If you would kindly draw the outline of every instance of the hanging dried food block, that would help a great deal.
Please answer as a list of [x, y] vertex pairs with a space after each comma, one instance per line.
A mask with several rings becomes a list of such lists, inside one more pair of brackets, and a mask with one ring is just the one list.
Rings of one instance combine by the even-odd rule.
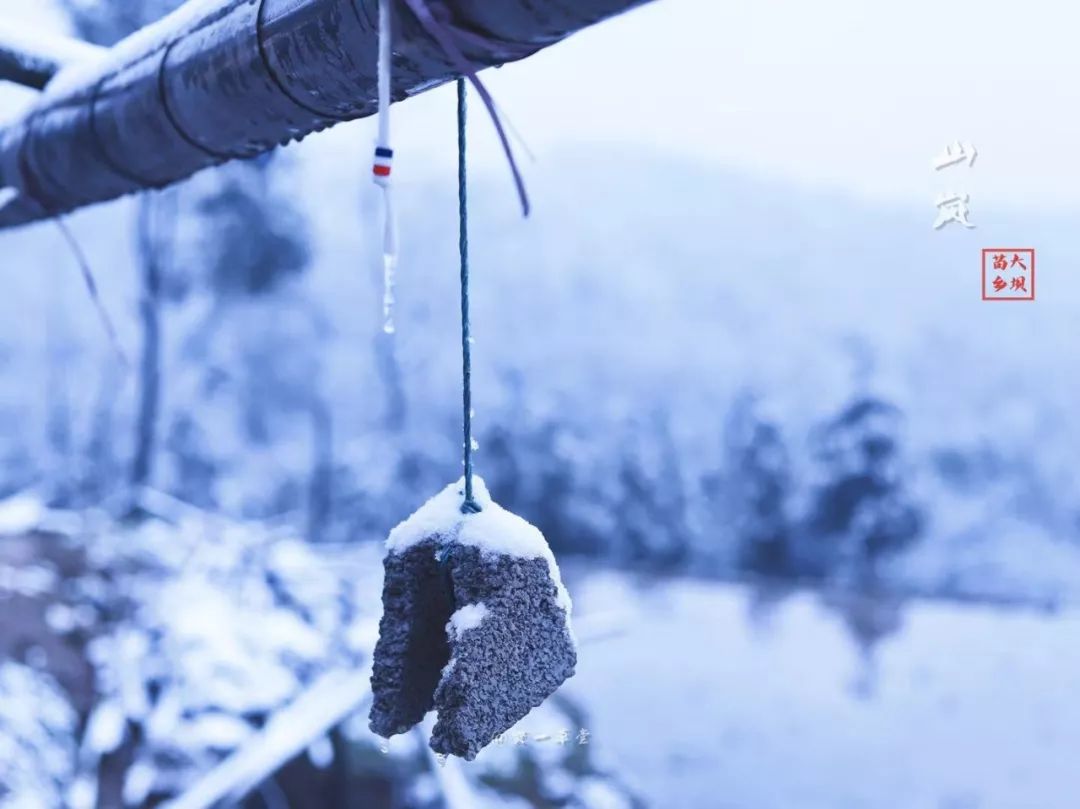
[[475, 498], [483, 510], [477, 514], [461, 514], [462, 483], [447, 488], [392, 533], [388, 543], [383, 617], [375, 655], [371, 728], [385, 737], [409, 729], [433, 706], [439, 714], [430, 744], [435, 751], [471, 759], [496, 736], [510, 728], [575, 673], [576, 650], [569, 623], [571, 605], [551, 552], [539, 530], [493, 503], [479, 479]]
[[389, 552], [384, 561], [385, 576], [383, 594], [384, 611], [380, 623], [372, 676], [373, 705], [369, 724], [373, 732], [387, 738], [405, 732], [419, 722], [433, 706], [433, 694], [449, 656], [449, 647], [442, 627], [452, 610], [451, 589], [435, 556], [440, 544], [438, 537], [430, 537], [398, 553]]
[[509, 729], [573, 675], [576, 663], [576, 651], [569, 624], [570, 604], [553, 557], [540, 531], [524, 520], [492, 503], [483, 504], [483, 512], [465, 517], [446, 557], [456, 610], [446, 628], [451, 657], [434, 697], [438, 718], [430, 745], [437, 752], [471, 759], [496, 736]]

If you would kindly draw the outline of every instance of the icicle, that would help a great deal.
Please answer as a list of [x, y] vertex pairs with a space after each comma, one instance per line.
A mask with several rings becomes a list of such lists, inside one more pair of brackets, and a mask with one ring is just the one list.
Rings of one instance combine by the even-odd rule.
[[383, 256], [383, 300], [384, 332], [392, 335], [395, 331], [394, 314], [396, 273], [398, 258], [397, 227], [391, 180], [394, 153], [390, 143], [390, 115], [392, 59], [392, 25], [390, 0], [382, 0], [379, 5], [378, 94], [379, 109], [378, 120], [378, 132], [373, 169], [373, 181], [383, 189], [384, 211]]
[[396, 302], [394, 289], [397, 261], [397, 256], [389, 253], [384, 253], [384, 268], [383, 279], [384, 289], [383, 302], [384, 332], [388, 334], [394, 334], [396, 330], [394, 319], [394, 307]]

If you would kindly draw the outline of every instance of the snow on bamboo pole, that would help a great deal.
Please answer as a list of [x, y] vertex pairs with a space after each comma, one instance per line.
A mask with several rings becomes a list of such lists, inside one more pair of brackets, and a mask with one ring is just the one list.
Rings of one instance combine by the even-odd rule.
[[[166, 186], [209, 166], [257, 154], [343, 121], [370, 115], [376, 111], [377, 0], [191, 0], [173, 14], [126, 39], [95, 60], [62, 69], [46, 87], [37, 105], [24, 117], [0, 131], [0, 185], [15, 188], [20, 195], [0, 208], [0, 227], [10, 227], [142, 190]], [[476, 69], [522, 59], [589, 25], [640, 4], [646, 0], [426, 0], [433, 14], [444, 23], [458, 47]], [[436, 40], [430, 37], [404, 2], [396, 2], [393, 97], [398, 101], [458, 77], [458, 67]]]

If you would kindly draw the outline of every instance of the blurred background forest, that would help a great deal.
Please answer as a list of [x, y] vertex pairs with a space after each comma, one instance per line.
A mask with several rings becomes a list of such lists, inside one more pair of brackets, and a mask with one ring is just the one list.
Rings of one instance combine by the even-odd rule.
[[[384, 748], [366, 729], [362, 704], [255, 784], [246, 806], [825, 807], [1066, 807], [1080, 782], [1067, 760], [1078, 739], [1074, 602], [1080, 594], [1080, 482], [1075, 471], [1077, 385], [1072, 345], [1080, 290], [1071, 218], [1017, 207], [986, 210], [980, 233], [934, 233], [930, 207], [868, 198], [678, 156], [676, 134], [653, 148], [569, 138], [527, 167], [538, 210], [523, 223], [499, 164], [481, 164], [473, 191], [477, 465], [496, 499], [541, 528], [563, 566], [584, 627], [581, 672], [559, 697], [527, 719], [520, 737], [489, 749], [473, 766], [433, 763], [413, 736]], [[129, 364], [118, 361], [55, 224], [0, 234], [5, 291], [0, 309], [0, 671], [0, 807], [153, 806], [184, 791], [332, 673], [363, 668], [378, 615], [380, 542], [391, 527], [461, 472], [453, 124], [448, 89], [420, 112], [431, 152], [413, 169], [402, 155], [402, 254], [394, 335], [383, 332], [378, 195], [368, 180], [372, 122], [350, 124], [270, 155], [208, 171], [179, 186], [81, 213], [69, 222], [98, 280]], [[1045, 258], [1047, 303], [990, 308], [978, 303], [978, 249], [996, 240], [1033, 242]], [[25, 18], [108, 45], [179, 3], [65, 0]], [[15, 91], [0, 98], [6, 113], [28, 102]], [[571, 742], [535, 741], [568, 729]]]

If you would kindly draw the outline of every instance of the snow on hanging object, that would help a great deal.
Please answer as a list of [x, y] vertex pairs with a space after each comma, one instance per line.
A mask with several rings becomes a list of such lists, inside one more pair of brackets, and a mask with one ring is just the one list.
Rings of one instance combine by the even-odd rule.
[[370, 719], [371, 730], [384, 738], [408, 731], [433, 707], [439, 715], [430, 741], [433, 751], [471, 759], [495, 737], [509, 729], [573, 675], [576, 664], [576, 646], [570, 626], [571, 603], [553, 555], [538, 529], [494, 503], [480, 478], [475, 479], [475, 499], [482, 509], [478, 514], [462, 514], [464, 481], [449, 486], [392, 531], [386, 544], [383, 614], [372, 674], [373, 704]]
[[474, 604], [470, 604], [460, 608], [453, 614], [446, 626], [446, 631], [449, 639], [456, 639], [468, 630], [478, 628], [488, 613], [486, 606], [481, 602]]

